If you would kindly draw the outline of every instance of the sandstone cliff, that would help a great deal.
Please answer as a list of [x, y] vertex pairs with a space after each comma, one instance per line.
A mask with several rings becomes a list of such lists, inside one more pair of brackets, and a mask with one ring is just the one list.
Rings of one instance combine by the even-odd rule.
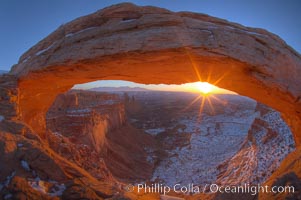
[[59, 95], [47, 113], [47, 128], [49, 131], [48, 138], [51, 148], [66, 158], [74, 160], [74, 162], [88, 171], [96, 177], [108, 181], [116, 182], [116, 178], [120, 180], [133, 182], [148, 179], [151, 174], [153, 166], [146, 161], [147, 153], [143, 147], [153, 146], [153, 139], [148, 135], [128, 124], [125, 114], [124, 101], [119, 95], [115, 94], [86, 91], [71, 90], [69, 92]]
[[124, 106], [120, 99], [117, 95], [107, 94], [103, 94], [95, 92], [81, 91], [71, 91], [67, 93], [59, 95], [50, 108], [46, 116], [47, 128], [54, 133], [62, 135], [69, 138], [74, 143], [87, 145], [94, 148], [98, 152], [100, 152], [105, 142], [105, 137], [107, 133], [121, 127], [126, 124]]
[[259, 103], [258, 102], [255, 111], [260, 114], [255, 119], [250, 128], [248, 134], [239, 151], [232, 157], [219, 166], [219, 176], [217, 182], [223, 185], [239, 185], [245, 183], [253, 184], [254, 185], [263, 183], [279, 167], [282, 160], [295, 149], [295, 144], [289, 129], [286, 124], [282, 121], [279, 113], [264, 105]]

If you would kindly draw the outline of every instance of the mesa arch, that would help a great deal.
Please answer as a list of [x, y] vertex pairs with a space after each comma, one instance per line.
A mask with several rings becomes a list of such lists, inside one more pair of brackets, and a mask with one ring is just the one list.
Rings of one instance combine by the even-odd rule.
[[75, 84], [99, 80], [112, 80], [116, 79], [148, 84], [153, 83], [177, 84], [202, 80], [252, 98], [266, 104], [282, 113], [283, 117], [291, 128], [297, 145], [301, 144], [301, 56], [277, 36], [262, 29], [250, 28], [206, 15], [187, 12], [173, 12], [163, 9], [149, 6], [141, 7], [128, 3], [124, 3], [105, 8], [90, 15], [79, 18], [60, 27], [21, 56], [18, 64], [13, 67], [10, 73], [17, 77], [18, 83], [17, 119], [25, 122], [42, 137], [45, 132], [45, 114], [57, 95], [68, 90]]

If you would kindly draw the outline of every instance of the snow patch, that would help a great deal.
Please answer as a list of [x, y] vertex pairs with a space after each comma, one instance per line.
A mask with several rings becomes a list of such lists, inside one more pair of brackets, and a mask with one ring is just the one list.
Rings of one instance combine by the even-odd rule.
[[64, 36], [66, 37], [70, 37], [74, 35], [74, 33], [69, 33]]
[[17, 145], [18, 147], [22, 147], [25, 146], [21, 143], [18, 143]]
[[72, 117], [85, 117], [90, 115], [88, 114], [68, 114], [65, 116]]
[[34, 189], [44, 194], [46, 194], [53, 197], [57, 196], [61, 196], [65, 190], [66, 188], [67, 187], [63, 184], [64, 183], [60, 184], [58, 182], [50, 180], [49, 182], [53, 184], [54, 185], [50, 188], [49, 189], [47, 185], [49, 185], [48, 182], [42, 180], [38, 177], [34, 178], [36, 179], [30, 180], [28, 181], [29, 185]]
[[67, 113], [86, 113], [91, 112], [91, 109], [87, 108], [85, 109], [73, 109], [67, 110]]
[[252, 35], [262, 36], [266, 37], [266, 35], [254, 32], [253, 31], [249, 31], [237, 28], [230, 26], [224, 26], [230, 29], [239, 31]]
[[98, 27], [90, 27], [76, 32], [74, 33], [69, 33], [64, 36], [66, 37], [71, 37], [80, 33], [90, 30], [97, 28]]
[[[225, 184], [236, 185], [247, 181], [253, 184], [263, 183], [280, 165], [281, 161], [294, 149], [294, 141], [291, 133], [288, 127], [282, 119], [280, 113], [276, 111], [271, 111], [262, 116], [258, 116], [258, 120], [262, 120], [268, 124], [268, 126], [257, 126], [256, 129], [250, 129], [252, 137], [252, 140], [245, 138], [244, 147], [238, 153], [225, 163], [226, 169], [219, 178], [218, 182]], [[240, 168], [240, 172], [236, 170]]]
[[37, 52], [35, 55], [38, 56], [42, 54], [52, 48], [56, 43], [56, 42], [52, 43], [51, 45], [44, 49]]
[[56, 183], [55, 187], [52, 188], [49, 194], [51, 196], [61, 196], [65, 190], [66, 188], [67, 187], [63, 184], [60, 184]]
[[140, 121], [137, 119], [132, 118], [130, 119], [129, 119], [131, 123], [134, 123]]
[[28, 162], [27, 162], [23, 160], [21, 160], [21, 165], [23, 168], [24, 169], [27, 171], [30, 171], [30, 168]]
[[147, 133], [153, 135], [157, 135], [165, 131], [165, 128], [157, 128], [153, 129], [148, 129], [144, 131]]
[[71, 109], [67, 110], [67, 112], [66, 116], [73, 117], [82, 117], [89, 116], [91, 111], [91, 109], [87, 108], [85, 109]]
[[52, 134], [58, 137], [62, 137], [62, 133], [61, 135], [59, 132], [52, 132]]
[[26, 63], [31, 57], [32, 56], [29, 56], [23, 60], [22, 63]]
[[1, 192], [3, 188], [8, 186], [14, 176], [15, 176], [16, 172], [17, 171], [13, 171], [11, 175], [7, 176], [4, 182], [2, 183], [0, 183], [0, 190]]
[[131, 22], [136, 20], [138, 19], [125, 19], [120, 22], [122, 23], [126, 23]]

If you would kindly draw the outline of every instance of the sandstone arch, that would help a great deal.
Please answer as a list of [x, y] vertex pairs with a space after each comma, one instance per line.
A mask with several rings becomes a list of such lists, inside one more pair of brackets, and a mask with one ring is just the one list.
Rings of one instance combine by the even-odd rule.
[[126, 3], [109, 7], [87, 16], [79, 18], [60, 27], [25, 53], [10, 72], [18, 78], [18, 109], [17, 118], [27, 123], [39, 134], [43, 136], [45, 125], [45, 114], [57, 94], [68, 90], [75, 84], [98, 80], [111, 80], [116, 79], [132, 81], [140, 83], [157, 83], [176, 84], [204, 80], [260, 101], [280, 111], [291, 128], [298, 146], [301, 144], [301, 59], [300, 55], [283, 42], [280, 38], [262, 29], [250, 28], [205, 15], [186, 12], [175, 13], [167, 10], [153, 7], [141, 7]]

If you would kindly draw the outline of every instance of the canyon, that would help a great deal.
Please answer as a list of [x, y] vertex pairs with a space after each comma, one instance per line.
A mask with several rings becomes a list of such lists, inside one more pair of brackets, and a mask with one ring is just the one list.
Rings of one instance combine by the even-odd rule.
[[[217, 95], [210, 97], [202, 96], [192, 93], [144, 91], [126, 91], [104, 92], [77, 90], [71, 90], [58, 96], [48, 111], [46, 117], [46, 123], [48, 132], [48, 141], [51, 149], [84, 169], [99, 180], [112, 183], [120, 188], [127, 184], [136, 185], [141, 182], [150, 184], [160, 183], [171, 187], [176, 184], [186, 185], [190, 184], [203, 185], [207, 183], [217, 183], [223, 185], [241, 185], [242, 183], [261, 184], [279, 167], [281, 161], [296, 148], [290, 130], [281, 118], [279, 113], [266, 106], [248, 98], [236, 95]], [[205, 103], [200, 114], [200, 109], [202, 101], [206, 98]]]
[[[173, 12], [165, 9], [149, 6], [141, 6], [125, 3], [105, 8], [90, 15], [81, 17], [61, 26], [22, 55], [19, 61], [8, 73], [1, 75], [0, 82], [0, 191], [2, 199], [161, 199], [160, 194], [138, 194], [134, 192], [128, 192], [123, 189], [124, 183], [135, 183], [145, 180], [157, 179], [168, 184], [179, 180], [187, 182], [177, 171], [180, 162], [189, 170], [198, 169], [188, 163], [200, 164], [195, 161], [203, 158], [199, 155], [189, 156], [199, 144], [213, 145], [210, 140], [221, 142], [226, 145], [233, 142], [232, 153], [216, 158], [215, 166], [219, 172], [205, 178], [223, 183], [229, 182], [234, 184], [247, 179], [253, 183], [262, 182], [267, 185], [293, 185], [297, 190], [294, 194], [280, 193], [275, 194], [261, 193], [255, 198], [264, 199], [300, 199], [300, 182], [301, 104], [300, 95], [301, 56], [277, 36], [263, 29], [251, 28], [206, 15], [187, 12]], [[147, 120], [142, 123], [134, 120], [145, 120], [139, 113], [139, 106], [130, 102], [118, 103], [116, 95], [92, 96], [104, 103], [87, 108], [81, 104], [81, 99], [90, 99], [89, 95], [63, 94], [77, 84], [96, 80], [124, 80], [148, 84], [178, 84], [203, 80], [251, 98], [261, 103], [254, 104], [239, 116], [249, 125], [237, 125], [244, 135], [236, 135], [244, 145], [239, 145], [220, 130], [232, 130], [224, 122], [215, 127], [210, 119], [204, 118], [209, 127], [201, 126], [199, 130], [189, 123], [189, 116], [183, 116], [175, 119], [179, 127], [169, 127], [169, 121], [159, 121], [165, 126]], [[170, 180], [161, 173], [168, 168], [174, 179]], [[223, 194], [216, 194], [215, 199], [234, 199]], [[155, 116], [161, 112], [150, 109], [149, 113]], [[293, 138], [284, 136], [290, 128]], [[174, 145], [167, 142], [158, 143], [158, 140], [165, 141], [172, 140]], [[279, 121], [280, 114], [288, 127]], [[200, 196], [186, 196], [187, 199], [196, 199]], [[170, 110], [166, 109], [165, 116], [171, 115]], [[206, 137], [197, 131], [208, 132]], [[56, 102], [57, 95], [64, 100]], [[60, 110], [54, 109], [61, 106], [66, 109]], [[165, 149], [158, 152], [152, 149]], [[173, 132], [175, 139], [170, 139]], [[134, 97], [138, 101], [142, 97]], [[71, 132], [67, 128], [77, 130]], [[262, 162], [268, 158], [269, 162]], [[267, 108], [264, 104], [274, 109]]]
[[128, 95], [133, 95], [135, 102], [130, 106], [128, 115], [134, 126], [155, 137], [160, 150], [148, 149], [152, 156], [148, 159], [157, 165], [154, 170], [151, 181], [160, 182], [170, 186], [177, 184], [187, 185], [191, 183], [200, 185], [208, 183], [219, 183], [225, 185], [239, 185], [243, 183], [257, 184], [262, 183], [278, 168], [285, 156], [294, 150], [294, 142], [290, 130], [277, 112], [248, 98], [235, 95], [216, 95], [216, 97], [207, 97], [202, 110], [200, 110], [204, 96], [200, 98], [198, 94], [170, 92], [141, 92]]
[[146, 161], [146, 153], [142, 147], [154, 146], [154, 140], [142, 131], [134, 128], [128, 123], [125, 114], [125, 104], [117, 94], [101, 93], [89, 91], [81, 91], [71, 90], [71, 91], [58, 96], [56, 100], [47, 113], [46, 120], [47, 124], [47, 128], [50, 132], [48, 140], [51, 148], [57, 151], [61, 155], [72, 160], [88, 171], [95, 177], [111, 182], [117, 177], [121, 180], [126, 179], [138, 182], [147, 178], [152, 171], [152, 165]]

